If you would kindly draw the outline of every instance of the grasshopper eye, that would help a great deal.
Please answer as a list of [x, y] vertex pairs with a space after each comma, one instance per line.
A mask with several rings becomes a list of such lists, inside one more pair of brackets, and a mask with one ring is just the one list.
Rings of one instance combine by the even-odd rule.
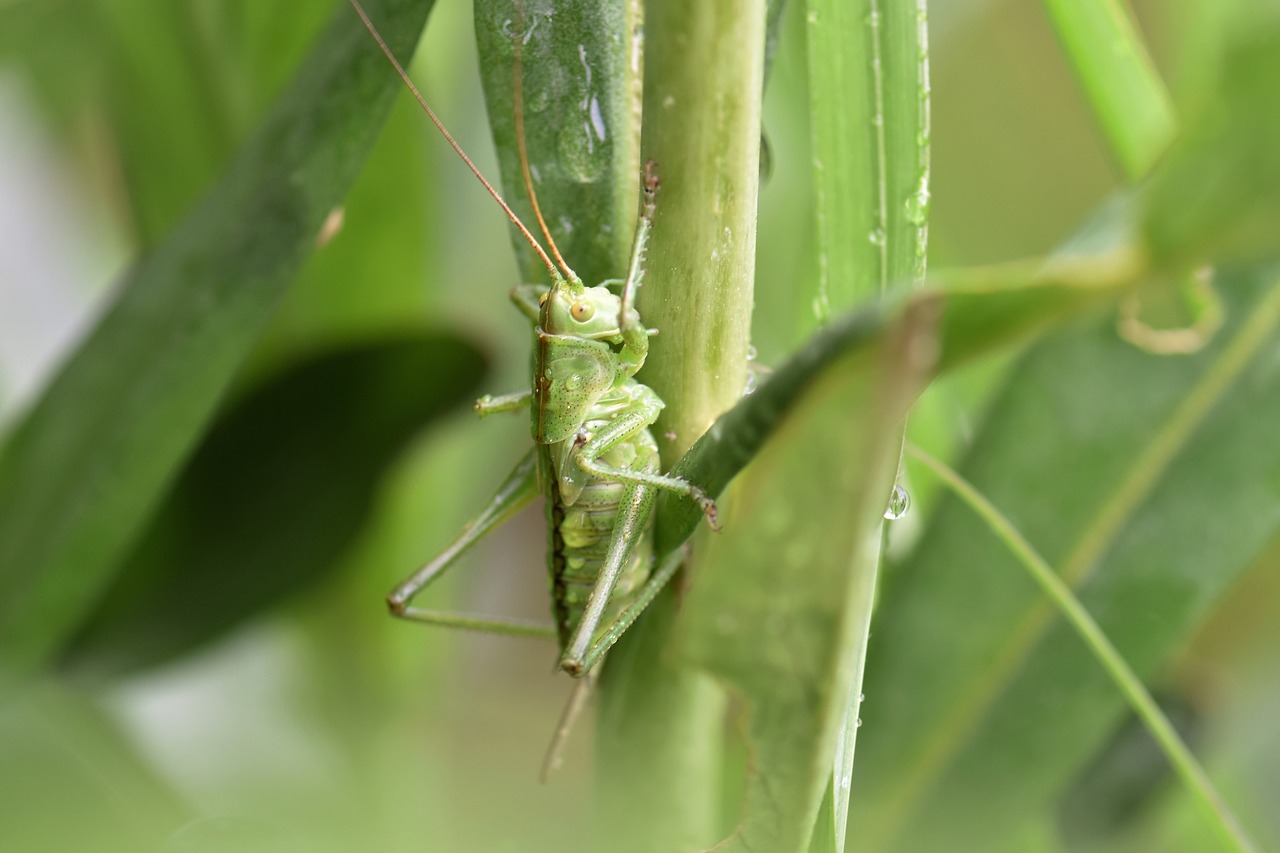
[[591, 303], [575, 302], [570, 308], [570, 313], [574, 320], [581, 322], [585, 322], [591, 319], [594, 314], [594, 307]]
[[540, 294], [538, 300], [539, 306], [545, 305], [545, 304], [549, 296], [549, 290]]

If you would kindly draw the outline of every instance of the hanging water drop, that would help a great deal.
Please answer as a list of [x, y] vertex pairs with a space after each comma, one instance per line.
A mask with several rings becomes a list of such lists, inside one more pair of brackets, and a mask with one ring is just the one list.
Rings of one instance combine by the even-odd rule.
[[884, 518], [891, 521], [900, 519], [909, 511], [910, 505], [910, 497], [907, 491], [901, 485], [895, 485], [891, 494], [889, 502], [884, 514]]
[[748, 370], [743, 391], [743, 397], [751, 394], [757, 389], [758, 383], [757, 374], [753, 371]]

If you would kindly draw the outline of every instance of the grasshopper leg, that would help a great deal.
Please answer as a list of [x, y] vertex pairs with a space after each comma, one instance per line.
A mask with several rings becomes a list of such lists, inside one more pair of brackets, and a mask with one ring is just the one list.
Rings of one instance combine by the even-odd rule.
[[589, 673], [575, 683], [545, 755], [539, 781], [546, 783], [550, 777], [561, 765], [563, 748], [574, 725], [585, 705], [596, 680], [594, 673]]
[[529, 406], [532, 396], [532, 392], [528, 390], [500, 395], [485, 395], [477, 400], [474, 407], [477, 414], [482, 417], [494, 414], [525, 409]]
[[656, 421], [661, 404], [654, 393], [645, 386], [639, 386], [642, 395], [627, 410], [614, 417], [610, 423], [584, 441], [575, 452], [574, 461], [582, 470], [595, 477], [654, 487], [685, 496], [694, 501], [706, 516], [709, 526], [718, 530], [715, 502], [699, 487], [681, 478], [656, 473], [618, 468], [600, 461], [600, 457], [616, 446], [633, 438]]
[[416, 622], [509, 635], [555, 638], [555, 627], [527, 621], [429, 610], [412, 607], [410, 603], [420, 592], [444, 574], [470, 548], [511, 517], [536, 495], [536, 452], [530, 451], [517, 465], [498, 489], [483, 512], [472, 521], [446, 549], [399, 585], [389, 594], [387, 600], [390, 611], [395, 616]]
[[585, 656], [602, 621], [620, 575], [646, 526], [655, 504], [655, 492], [651, 486], [644, 484], [629, 484], [619, 502], [609, 546], [581, 617], [562, 654], [560, 662], [561, 669], [575, 677], [582, 677], [589, 669], [584, 663]]
[[540, 318], [541, 302], [548, 290], [547, 284], [524, 284], [514, 287], [510, 293], [511, 300], [520, 311], [537, 326]]
[[634, 623], [639, 616], [652, 602], [672, 578], [688, 556], [688, 547], [681, 547], [666, 556], [636, 595], [632, 602], [617, 617], [591, 646], [581, 660], [581, 667], [588, 673], [596, 666], [607, 652]]

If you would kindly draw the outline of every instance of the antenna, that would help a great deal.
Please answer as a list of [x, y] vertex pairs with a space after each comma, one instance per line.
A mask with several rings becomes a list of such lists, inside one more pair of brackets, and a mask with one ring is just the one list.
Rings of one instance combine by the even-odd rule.
[[517, 26], [512, 37], [514, 58], [513, 73], [513, 107], [518, 156], [526, 191], [539, 226], [549, 245], [552, 253], [559, 265], [570, 279], [576, 281], [578, 277], [565, 261], [543, 217], [532, 180], [524, 130], [523, 101], [523, 72], [522, 49], [524, 34], [523, 5], [517, 2], [516, 6]]
[[[348, 0], [381, 50], [432, 122], [474, 175], [497, 202], [540, 257], [554, 278], [560, 278], [560, 273], [540, 244], [491, 184], [485, 178], [436, 115], [391, 50], [369, 17], [359, 0]], [[521, 160], [526, 169], [526, 183], [528, 183], [526, 159], [523, 152], [523, 137], [521, 133]], [[536, 200], [533, 206], [537, 212]], [[544, 235], [547, 229], [543, 223]], [[541, 224], [540, 212], [538, 218]], [[557, 250], [556, 257], [560, 258]]]

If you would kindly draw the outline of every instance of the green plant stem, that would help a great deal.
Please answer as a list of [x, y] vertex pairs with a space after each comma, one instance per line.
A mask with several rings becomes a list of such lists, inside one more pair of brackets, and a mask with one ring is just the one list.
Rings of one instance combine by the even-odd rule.
[[1175, 135], [1176, 123], [1169, 95], [1155, 69], [1144, 44], [1121, 0], [1043, 0], [1044, 7], [1113, 155], [1119, 163], [1126, 179], [1132, 181], [1142, 178], [1165, 150]]
[[1241, 851], [1253, 851], [1257, 848], [1211, 782], [1203, 769], [1138, 677], [1067, 585], [1005, 515], [956, 471], [909, 442], [907, 452], [930, 469], [967, 505], [984, 520], [991, 530], [1023, 565], [1076, 631], [1126, 698], [1135, 714], [1140, 718], [1229, 848]]
[[[671, 466], [720, 414], [740, 400], [745, 383], [754, 273], [755, 227], [765, 35], [764, 0], [655, 0], [646, 5], [643, 159], [656, 162], [661, 187], [639, 306], [646, 323], [659, 329], [640, 379], [654, 388], [668, 406], [656, 428], [665, 466]], [[668, 851], [694, 849], [712, 844], [719, 835], [719, 796], [724, 694], [708, 676], [670, 653], [669, 639], [679, 616], [678, 578], [611, 653], [602, 679], [598, 761], [600, 834], [614, 851]], [[657, 522], [660, 530], [671, 514], [659, 507]]]

